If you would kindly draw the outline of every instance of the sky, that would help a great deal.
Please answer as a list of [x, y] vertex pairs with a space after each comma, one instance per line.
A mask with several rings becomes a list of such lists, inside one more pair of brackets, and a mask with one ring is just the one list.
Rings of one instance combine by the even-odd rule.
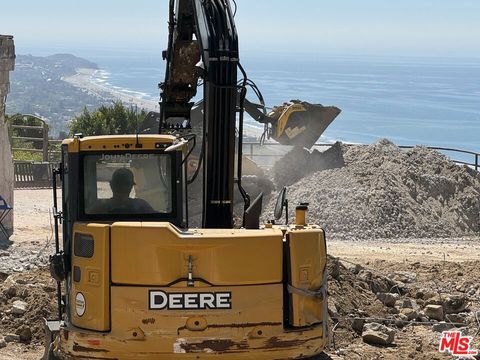
[[[480, 57], [480, 0], [289, 0], [237, 0], [238, 8], [236, 19], [242, 51], [254, 51], [306, 53], [385, 55], [460, 57]], [[168, 0], [137, 0], [133, 1], [115, 0], [4, 0], [0, 10], [0, 34], [11, 34], [15, 36], [17, 53], [34, 53], [46, 49], [58, 52], [81, 48], [102, 48], [163, 49], [166, 45]]]

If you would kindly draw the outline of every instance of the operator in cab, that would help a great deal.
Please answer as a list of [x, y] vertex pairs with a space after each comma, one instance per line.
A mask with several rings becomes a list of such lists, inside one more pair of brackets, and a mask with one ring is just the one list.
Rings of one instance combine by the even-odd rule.
[[142, 214], [155, 213], [155, 211], [146, 200], [138, 198], [131, 198], [130, 196], [132, 189], [135, 184], [133, 172], [126, 168], [121, 168], [114, 171], [110, 182], [110, 186], [112, 191], [112, 197], [108, 199], [99, 200], [92, 210], [93, 213], [116, 214]]

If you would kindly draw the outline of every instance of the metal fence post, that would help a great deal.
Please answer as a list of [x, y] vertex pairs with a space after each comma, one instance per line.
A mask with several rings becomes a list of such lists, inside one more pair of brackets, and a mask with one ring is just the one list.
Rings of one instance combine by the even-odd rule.
[[44, 162], [48, 162], [48, 145], [49, 147], [48, 140], [48, 125], [45, 123], [43, 123], [44, 128], [43, 129], [43, 144], [42, 142], [43, 148], [43, 160]]
[[476, 154], [475, 157], [475, 170], [478, 171], [479, 171], [479, 154]]

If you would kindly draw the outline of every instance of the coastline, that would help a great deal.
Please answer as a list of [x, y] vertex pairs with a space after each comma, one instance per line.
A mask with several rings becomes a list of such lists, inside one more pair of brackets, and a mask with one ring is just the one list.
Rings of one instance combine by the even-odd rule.
[[[139, 110], [144, 109], [148, 111], [159, 111], [159, 106], [158, 102], [140, 98], [140, 97], [125, 93], [106, 84], [95, 81], [94, 76], [100, 70], [87, 68], [78, 68], [76, 74], [71, 76], [62, 77], [62, 80], [106, 102], [118, 101], [119, 100], [126, 105], [137, 106]], [[247, 123], [244, 123], [244, 136], [255, 137], [259, 138], [262, 134], [262, 129]]]
[[86, 68], [78, 68], [76, 74], [71, 76], [63, 77], [62, 80], [107, 102], [120, 100], [123, 104], [136, 106], [140, 109], [144, 109], [148, 111], [158, 111], [159, 107], [157, 102], [140, 98], [113, 88], [110, 86], [99, 83], [94, 80], [94, 77], [98, 70]]

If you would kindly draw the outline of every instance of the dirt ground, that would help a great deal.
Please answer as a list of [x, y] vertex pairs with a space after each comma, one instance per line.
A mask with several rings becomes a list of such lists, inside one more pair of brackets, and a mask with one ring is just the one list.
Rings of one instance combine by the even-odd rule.
[[[474, 316], [480, 309], [480, 238], [471, 237], [444, 239], [412, 239], [345, 241], [328, 241], [330, 275], [329, 284], [329, 310], [331, 318], [331, 346], [328, 353], [333, 359], [444, 359], [452, 358], [438, 352], [440, 333], [432, 331], [432, 325], [398, 321], [400, 315], [377, 299], [375, 286], [394, 283], [399, 290], [399, 302], [413, 302], [420, 320], [425, 304], [445, 301], [454, 296], [463, 298], [465, 307], [458, 316], [450, 318], [463, 322], [462, 331], [474, 337], [474, 348], [480, 349], [480, 323]], [[0, 241], [0, 338], [27, 326], [31, 332], [31, 340], [9, 342], [6, 347], [0, 349], [0, 360], [39, 359], [43, 351], [41, 344], [41, 317], [53, 313], [55, 309], [54, 283], [50, 279], [45, 266], [53, 249], [51, 217], [51, 190], [17, 190], [15, 194], [15, 232], [10, 242]], [[355, 317], [386, 324], [395, 330], [395, 340], [391, 346], [375, 346], [364, 343], [360, 334], [351, 328]], [[26, 313], [20, 318], [10, 315], [9, 310], [13, 299], [25, 301], [28, 305]], [[16, 293], [13, 297], [6, 292], [13, 287]]]

